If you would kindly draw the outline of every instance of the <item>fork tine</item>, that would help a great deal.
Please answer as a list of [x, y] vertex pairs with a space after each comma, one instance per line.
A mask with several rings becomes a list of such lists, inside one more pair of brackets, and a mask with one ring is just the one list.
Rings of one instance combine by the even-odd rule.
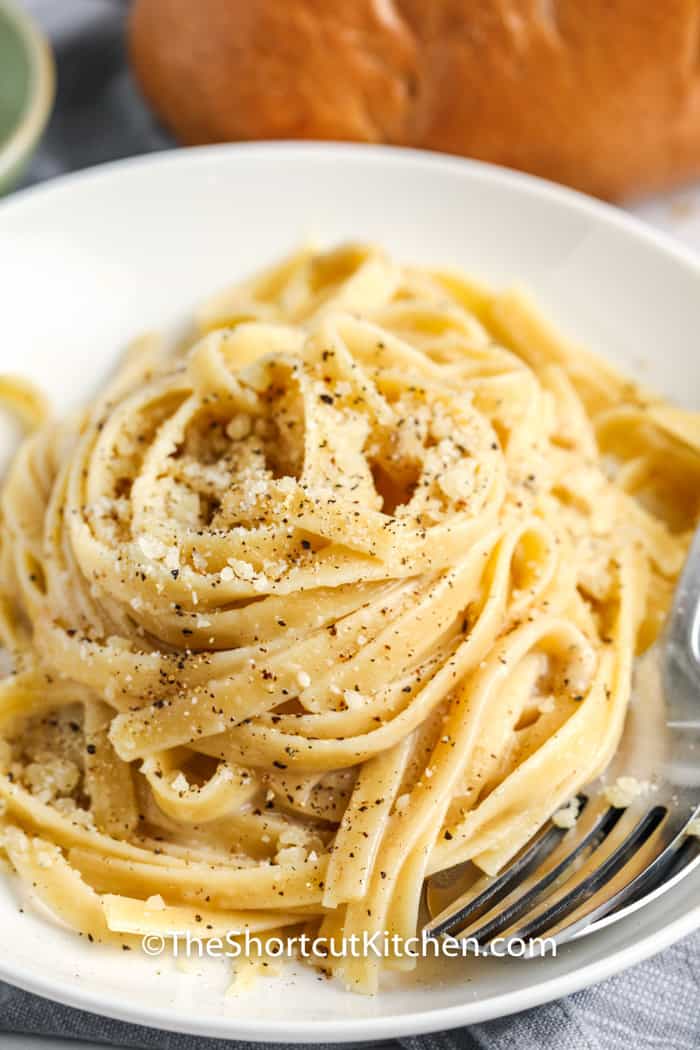
[[667, 815], [667, 810], [662, 806], [656, 806], [640, 815], [638, 807], [631, 807], [625, 811], [610, 833], [592, 853], [583, 869], [575, 873], [557, 890], [542, 901], [526, 919], [524, 925], [515, 924], [502, 931], [501, 937], [525, 941], [546, 936], [562, 935], [570, 924], [568, 919], [574, 911], [583, 920], [582, 910], [586, 912], [586, 918], [592, 908], [599, 907], [591, 901], [599, 892], [608, 889], [608, 900], [612, 896], [609, 891], [611, 881], [639, 852]]
[[639, 864], [625, 866], [613, 880], [551, 932], [560, 944], [601, 928], [635, 911], [676, 884], [700, 864], [700, 839], [686, 835], [686, 829], [696, 813], [681, 809], [670, 812], [634, 858], [644, 862], [638, 871]]
[[545, 828], [523, 852], [516, 856], [512, 863], [496, 877], [482, 876], [463, 894], [454, 900], [425, 926], [426, 932], [433, 936], [439, 936], [454, 928], [470, 916], [479, 914], [502, 899], [521, 878], [526, 876], [540, 861], [554, 850], [565, 834], [565, 830], [552, 825]]
[[437, 938], [443, 933], [458, 931], [464, 937], [478, 936], [493, 937], [503, 927], [509, 925], [531, 908], [550, 885], [584, 852], [609, 832], [621, 813], [601, 798], [585, 801], [585, 807], [571, 830], [550, 824], [549, 833], [556, 832], [556, 836], [552, 835], [549, 848], [535, 853], [528, 850], [518, 858], [496, 879], [485, 878], [486, 888], [476, 897], [472, 886], [459, 900], [454, 901], [426, 926], [426, 932]]
[[589, 801], [572, 829], [557, 828], [560, 834], [555, 846], [546, 855], [538, 857], [525, 873], [516, 873], [524, 877], [509, 880], [509, 894], [500, 896], [488, 909], [474, 907], [475, 901], [469, 902], [468, 894], [448, 907], [428, 925], [427, 930], [438, 937], [440, 933], [459, 930], [460, 936], [488, 940], [531, 910], [547, 889], [560, 879], [568, 868], [598, 844], [604, 836], [608, 835], [623, 811], [616, 810], [602, 797]]
[[[487, 919], [501, 915], [517, 902], [525, 902], [516, 914], [521, 914], [531, 906], [541, 891], [599, 835], [608, 831], [620, 814], [601, 799], [593, 801], [580, 797], [585, 807], [574, 828], [567, 830], [551, 824], [540, 833], [531, 845], [518, 855], [502, 873], [494, 878], [484, 876], [465, 893], [434, 917], [425, 927], [425, 932], [436, 937], [455, 930], [465, 933], [465, 926], [485, 915]], [[556, 873], [543, 885], [539, 885], [553, 868]], [[509, 913], [508, 922], [512, 922], [518, 915]]]

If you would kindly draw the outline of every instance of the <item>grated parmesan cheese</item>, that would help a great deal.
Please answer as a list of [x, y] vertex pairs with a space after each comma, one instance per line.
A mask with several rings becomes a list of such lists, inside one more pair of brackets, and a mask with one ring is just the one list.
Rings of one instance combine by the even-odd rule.
[[618, 778], [613, 785], [606, 788], [605, 792], [605, 796], [610, 804], [616, 808], [625, 808], [630, 805], [638, 798], [648, 793], [650, 786], [648, 782], [640, 782], [636, 778], [629, 776], [624, 776]]
[[156, 538], [145, 535], [140, 535], [136, 541], [138, 546], [145, 557], [150, 560], [157, 560], [162, 559], [166, 552], [166, 548], [162, 542]]
[[566, 805], [554, 813], [551, 819], [553, 824], [558, 827], [565, 829], [571, 828], [575, 825], [578, 818], [580, 807], [578, 798], [572, 798]]
[[145, 902], [145, 907], [150, 910], [164, 910], [166, 906], [164, 899], [160, 894], [148, 896]]

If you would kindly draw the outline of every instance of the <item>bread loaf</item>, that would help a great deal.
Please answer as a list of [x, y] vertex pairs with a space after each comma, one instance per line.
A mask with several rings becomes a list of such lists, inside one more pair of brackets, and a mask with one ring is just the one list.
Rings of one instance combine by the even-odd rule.
[[303, 0], [135, 0], [130, 17], [130, 52], [138, 82], [164, 123], [186, 144], [248, 139], [296, 138], [388, 142], [462, 154], [529, 171], [606, 198], [617, 199], [665, 187], [700, 173], [700, 0]]

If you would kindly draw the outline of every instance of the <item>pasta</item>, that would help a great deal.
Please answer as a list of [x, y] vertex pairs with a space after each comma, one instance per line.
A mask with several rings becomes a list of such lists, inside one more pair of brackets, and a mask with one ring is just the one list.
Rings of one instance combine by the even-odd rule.
[[[401, 267], [375, 248], [352, 244], [322, 253], [308, 248], [207, 302], [197, 314], [195, 333], [173, 346], [151, 334], [138, 340], [95, 403], [66, 420], [41, 419], [44, 401], [23, 383], [2, 379], [0, 398], [34, 428], [23, 441], [5, 480], [1, 501], [0, 631], [12, 668], [0, 684], [0, 842], [13, 868], [59, 918], [92, 939], [118, 942], [143, 933], [308, 930], [328, 938], [381, 931], [405, 940], [416, 932], [423, 881], [429, 874], [469, 859], [486, 873], [497, 872], [578, 789], [604, 770], [621, 737], [634, 657], [657, 636], [697, 517], [700, 486], [700, 417], [670, 406], [559, 336], [520, 291], [494, 292], [452, 271]], [[409, 965], [397, 951], [385, 958], [329, 957], [326, 965], [354, 990], [375, 992], [382, 969]]]

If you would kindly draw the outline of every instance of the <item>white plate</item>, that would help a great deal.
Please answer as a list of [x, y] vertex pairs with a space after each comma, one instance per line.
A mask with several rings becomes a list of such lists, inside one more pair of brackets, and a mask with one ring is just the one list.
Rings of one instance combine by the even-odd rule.
[[[540, 181], [474, 163], [406, 151], [334, 145], [254, 145], [182, 151], [109, 166], [30, 191], [0, 206], [0, 371], [18, 370], [49, 386], [54, 400], [64, 407], [89, 394], [127, 340], [142, 329], [180, 321], [203, 295], [275, 258], [311, 235], [328, 242], [351, 238], [376, 239], [404, 260], [459, 264], [488, 280], [527, 283], [564, 329], [685, 404], [700, 406], [700, 269], [693, 256], [616, 210]], [[376, 998], [357, 997], [297, 966], [257, 985], [246, 996], [223, 997], [228, 975], [220, 962], [201, 967], [202, 976], [178, 971], [172, 963], [91, 946], [28, 911], [21, 914], [12, 880], [0, 876], [0, 976], [43, 995], [113, 1017], [203, 1035], [286, 1041], [367, 1040], [447, 1028], [515, 1012], [572, 992], [643, 959], [700, 926], [700, 880], [692, 877], [636, 916], [561, 950], [558, 958], [522, 963], [516, 960], [451, 960], [438, 972], [428, 966], [409, 979], [392, 983]]]

